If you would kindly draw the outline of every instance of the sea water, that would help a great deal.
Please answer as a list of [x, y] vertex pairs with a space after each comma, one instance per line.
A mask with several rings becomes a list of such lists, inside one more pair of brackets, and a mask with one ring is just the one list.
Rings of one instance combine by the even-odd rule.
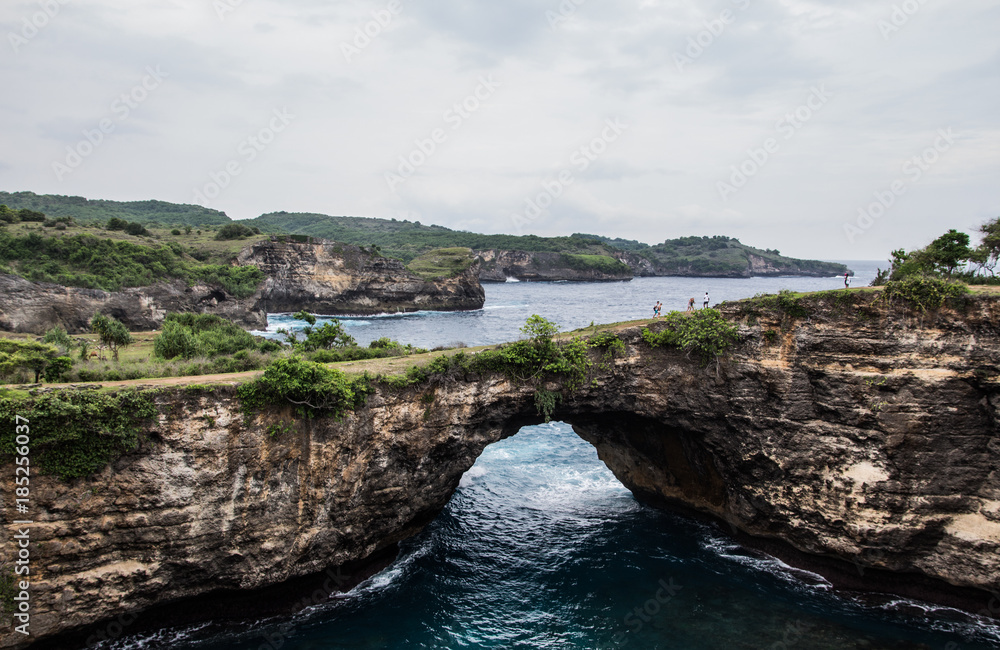
[[[402, 543], [400, 555], [392, 565], [347, 594], [290, 616], [179, 627], [123, 638], [102, 648], [169, 648], [215, 650], [276, 650], [454, 648], [803, 649], [918, 649], [963, 650], [1000, 647], [1000, 626], [983, 618], [911, 600], [858, 598], [835, 590], [824, 579], [737, 545], [722, 528], [639, 504], [568, 425], [559, 422], [525, 428], [515, 436], [489, 446], [464, 478], [442, 514], [418, 535]], [[714, 303], [780, 289], [809, 290], [843, 287], [843, 278], [776, 278], [740, 280], [651, 278], [623, 284], [515, 283], [488, 286], [485, 310], [462, 314], [419, 314], [346, 320], [359, 342], [386, 336], [425, 347], [461, 342], [471, 345], [514, 339], [526, 317], [536, 312], [559, 323], [564, 329], [649, 316], [657, 299], [669, 308], [685, 309], [689, 296], [700, 302], [706, 289]], [[874, 275], [874, 265], [851, 264], [861, 277]]]

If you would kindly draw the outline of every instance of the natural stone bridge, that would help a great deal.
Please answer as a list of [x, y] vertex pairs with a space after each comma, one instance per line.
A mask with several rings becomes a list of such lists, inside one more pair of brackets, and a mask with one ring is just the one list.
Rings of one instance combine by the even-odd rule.
[[[704, 368], [677, 350], [652, 349], [641, 340], [639, 326], [620, 330], [626, 352], [604, 368], [594, 367], [595, 382], [567, 396], [553, 413], [596, 446], [600, 457], [639, 499], [712, 517], [746, 541], [840, 579], [847, 586], [897, 591], [981, 611], [992, 606], [991, 593], [1000, 590], [1000, 384], [1000, 300], [977, 295], [961, 314], [946, 310], [924, 315], [816, 298], [803, 318], [768, 312], [742, 321], [741, 342], [727, 360]], [[33, 528], [33, 638], [70, 632], [79, 636], [38, 641], [37, 647], [67, 647], [127, 626], [126, 633], [205, 609], [224, 616], [217, 598], [209, 608], [196, 598], [224, 590], [253, 590], [281, 585], [298, 599], [314, 587], [304, 580], [339, 565], [356, 578], [392, 557], [396, 543], [422, 529], [445, 505], [484, 447], [540, 420], [532, 388], [495, 376], [434, 376], [428, 383], [399, 391], [381, 386], [362, 408], [341, 420], [302, 420], [276, 440], [266, 428], [290, 415], [277, 409], [245, 422], [233, 386], [163, 390], [156, 398], [160, 414], [143, 447], [94, 477], [65, 483], [51, 478], [32, 480], [34, 507], [40, 513]], [[0, 542], [6, 553], [16, 528], [7, 521]], [[262, 600], [258, 594], [233, 606], [238, 615]], [[13, 489], [11, 465], [2, 468], [5, 494]], [[9, 633], [4, 648], [24, 641]]]

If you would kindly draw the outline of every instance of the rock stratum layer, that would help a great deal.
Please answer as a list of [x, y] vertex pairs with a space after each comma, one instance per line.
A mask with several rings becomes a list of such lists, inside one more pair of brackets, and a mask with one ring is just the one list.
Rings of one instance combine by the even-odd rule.
[[[805, 557], [863, 567], [869, 589], [885, 589], [879, 575], [919, 583], [925, 598], [946, 600], [956, 590], [985, 607], [1000, 586], [1000, 299], [983, 297], [967, 300], [963, 312], [905, 313], [873, 305], [848, 305], [830, 297], [812, 300], [806, 318], [723, 307], [730, 316], [743, 318], [740, 344], [727, 360], [703, 367], [680, 351], [648, 348], [636, 327], [622, 331], [624, 354], [592, 370], [595, 383], [566, 396], [554, 414], [595, 445], [603, 461], [641, 500], [681, 506], [717, 519], [755, 540], [773, 540]], [[277, 440], [267, 435], [268, 426], [291, 418], [287, 409], [262, 412], [245, 421], [233, 388], [164, 390], [155, 396], [160, 413], [141, 448], [94, 477], [66, 483], [47, 477], [33, 478], [32, 629], [37, 638], [75, 630], [84, 638], [108, 630], [107, 619], [130, 611], [137, 630], [148, 607], [231, 589], [252, 590], [382, 554], [426, 524], [442, 509], [485, 446], [539, 421], [532, 388], [498, 376], [437, 376], [425, 384], [402, 390], [380, 387], [364, 407], [342, 419], [299, 420]], [[7, 495], [13, 490], [13, 466], [2, 466], [2, 486]], [[16, 527], [6, 522], [0, 544], [11, 549]], [[24, 642], [18, 635], [7, 634], [3, 648]]]
[[476, 264], [456, 277], [435, 281], [426, 281], [408, 271], [402, 261], [370, 254], [358, 247], [317, 239], [306, 243], [271, 240], [258, 243], [242, 251], [237, 260], [240, 265], [257, 265], [267, 276], [256, 297], [258, 307], [270, 313], [304, 310], [323, 315], [371, 314], [387, 312], [424, 310], [455, 311], [481, 309], [485, 301], [485, 293], [477, 278], [478, 268]]
[[477, 265], [455, 278], [426, 282], [408, 271], [400, 261], [370, 254], [357, 247], [319, 240], [304, 243], [275, 240], [255, 244], [242, 251], [236, 262], [241, 265], [256, 265], [268, 276], [253, 296], [239, 300], [220, 287], [199, 284], [191, 286], [180, 280], [111, 292], [32, 282], [16, 276], [0, 274], [0, 330], [39, 334], [59, 325], [71, 333], [89, 332], [89, 321], [97, 311], [117, 318], [133, 331], [160, 329], [167, 312], [210, 313], [220, 315], [248, 329], [264, 329], [267, 325], [267, 313], [305, 310], [325, 316], [424, 310], [450, 311], [479, 309], [484, 305], [485, 293], [476, 276]]
[[14, 332], [40, 334], [59, 325], [71, 333], [88, 332], [90, 319], [99, 311], [120, 320], [132, 331], [160, 329], [167, 313], [174, 312], [213, 313], [227, 318], [248, 329], [264, 329], [267, 324], [266, 313], [261, 310], [254, 299], [237, 299], [219, 287], [200, 284], [189, 286], [181, 280], [160, 283], [147, 287], [125, 289], [117, 292], [61, 286], [55, 284], [30, 282], [18, 276], [0, 275], [0, 330]]

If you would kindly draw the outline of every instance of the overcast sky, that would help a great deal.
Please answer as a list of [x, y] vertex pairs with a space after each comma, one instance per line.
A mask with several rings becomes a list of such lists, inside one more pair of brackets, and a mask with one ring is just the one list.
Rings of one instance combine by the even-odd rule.
[[967, 231], [1000, 214], [1000, 7], [998, 0], [728, 0], [717, 2], [655, 0], [300, 0], [6, 0], [0, 5], [2, 92], [0, 100], [0, 188], [120, 200], [154, 199], [207, 205], [240, 219], [280, 210], [415, 220], [478, 232], [553, 235], [587, 232], [657, 242], [677, 236], [723, 234], [794, 256], [828, 259], [883, 259], [892, 248], [922, 246], [952, 226]]

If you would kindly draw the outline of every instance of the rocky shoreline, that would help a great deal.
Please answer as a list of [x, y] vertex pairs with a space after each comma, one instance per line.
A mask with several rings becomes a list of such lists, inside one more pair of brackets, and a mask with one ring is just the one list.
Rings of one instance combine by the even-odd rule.
[[114, 292], [32, 282], [17, 276], [0, 274], [0, 331], [39, 334], [59, 325], [72, 334], [88, 332], [90, 318], [98, 311], [118, 319], [133, 331], [159, 330], [168, 312], [216, 313], [247, 329], [266, 329], [268, 313], [305, 310], [322, 315], [336, 316], [424, 310], [453, 311], [482, 309], [486, 295], [477, 278], [478, 265], [455, 277], [436, 281], [425, 281], [408, 271], [400, 261], [375, 255], [358, 247], [320, 240], [298, 242], [276, 237], [245, 248], [235, 262], [240, 265], [257, 265], [267, 277], [252, 296], [238, 299], [217, 285], [188, 284], [178, 279]]

